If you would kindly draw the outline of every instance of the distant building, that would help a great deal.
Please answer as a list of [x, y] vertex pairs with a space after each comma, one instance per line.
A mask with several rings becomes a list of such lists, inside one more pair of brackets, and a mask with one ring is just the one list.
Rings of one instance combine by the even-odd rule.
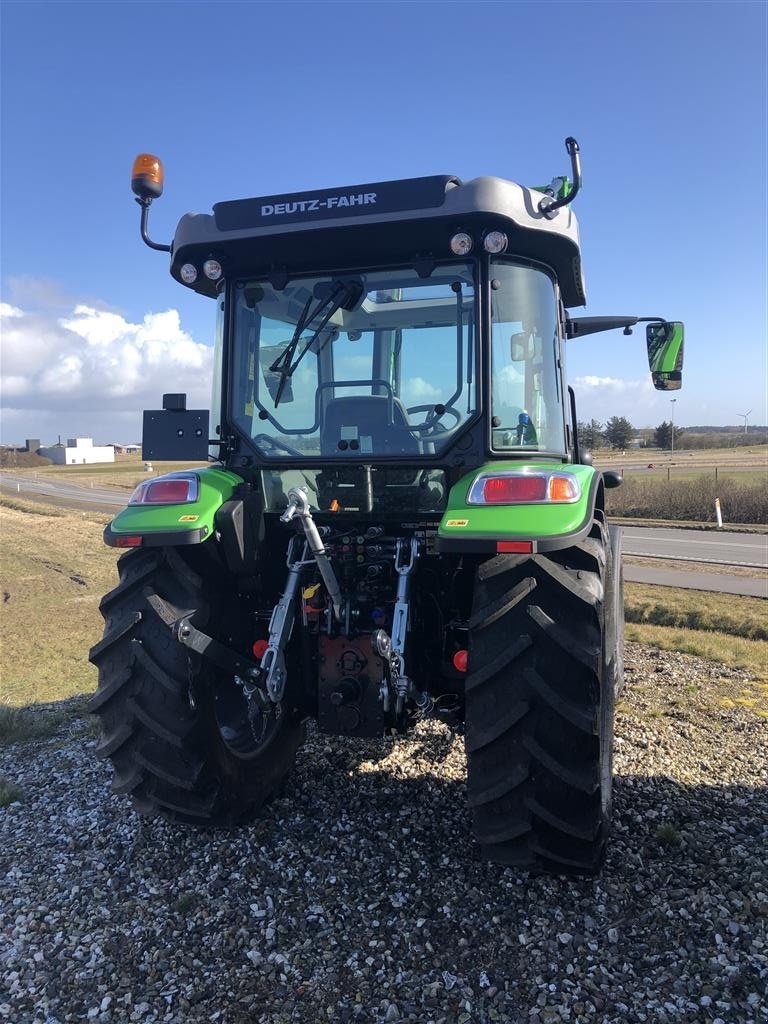
[[72, 438], [67, 440], [66, 445], [59, 444], [49, 447], [39, 449], [39, 453], [59, 465], [74, 465], [115, 462], [115, 449], [111, 446], [94, 446], [92, 438]]
[[30, 453], [37, 453], [41, 447], [41, 440], [38, 438], [30, 438], [26, 439], [25, 446], [25, 450]]
[[131, 443], [125, 444], [112, 442], [110, 445], [117, 454], [130, 454], [140, 452], [141, 448], [141, 444]]

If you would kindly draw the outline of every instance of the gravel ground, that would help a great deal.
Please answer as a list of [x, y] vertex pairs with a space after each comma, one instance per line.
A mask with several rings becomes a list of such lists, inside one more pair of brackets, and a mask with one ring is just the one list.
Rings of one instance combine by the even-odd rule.
[[615, 830], [603, 875], [593, 880], [535, 877], [477, 861], [469, 837], [462, 741], [434, 722], [398, 744], [310, 736], [284, 794], [255, 826], [228, 834], [187, 831], [156, 821], [140, 823], [124, 799], [108, 795], [109, 768], [93, 759], [94, 735], [77, 719], [52, 738], [0, 749], [0, 773], [21, 787], [23, 799], [0, 811], [0, 1020], [62, 1024], [66, 1021], [264, 1024], [409, 1021], [424, 1024], [483, 1022], [710, 1022], [716, 1024], [768, 1021], [768, 896], [766, 776], [768, 721], [750, 706], [748, 676], [695, 658], [629, 644], [627, 651], [628, 684], [617, 717]]

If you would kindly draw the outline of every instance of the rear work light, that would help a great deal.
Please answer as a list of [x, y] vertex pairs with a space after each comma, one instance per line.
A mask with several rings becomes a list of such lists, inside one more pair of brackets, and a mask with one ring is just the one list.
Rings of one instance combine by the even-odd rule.
[[153, 505], [186, 504], [197, 500], [199, 492], [199, 481], [197, 475], [189, 473], [172, 474], [149, 481], [143, 482], [134, 490], [128, 504], [132, 506], [139, 505]]
[[577, 479], [572, 473], [560, 472], [502, 471], [495, 473], [484, 473], [475, 478], [469, 492], [467, 503], [477, 505], [505, 505], [524, 504], [573, 503], [581, 498], [581, 489]]
[[114, 545], [119, 548], [128, 548], [141, 546], [143, 542], [143, 537], [140, 535], [115, 535]]

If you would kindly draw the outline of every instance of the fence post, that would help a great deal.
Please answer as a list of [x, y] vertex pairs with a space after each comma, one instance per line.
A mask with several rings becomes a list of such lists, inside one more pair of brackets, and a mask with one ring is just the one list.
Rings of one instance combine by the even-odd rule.
[[722, 516], [721, 512], [720, 499], [716, 497], [715, 502], [715, 510], [718, 528], [722, 528], [723, 524]]
[[671, 470], [669, 466], [667, 468], [667, 477], [668, 483], [670, 480], [670, 476]]

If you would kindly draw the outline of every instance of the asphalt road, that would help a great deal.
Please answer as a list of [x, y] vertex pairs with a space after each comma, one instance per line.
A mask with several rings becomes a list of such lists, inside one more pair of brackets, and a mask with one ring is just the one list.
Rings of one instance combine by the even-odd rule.
[[60, 499], [68, 504], [74, 502], [80, 505], [105, 506], [116, 508], [125, 506], [130, 492], [102, 487], [85, 487], [62, 480], [51, 478], [37, 478], [28, 474], [16, 474], [3, 471], [0, 475], [0, 490], [7, 494], [41, 495], [50, 498]]
[[768, 535], [727, 532], [684, 530], [669, 528], [649, 528], [624, 527], [623, 532], [623, 553], [649, 557], [696, 561], [768, 569]]
[[[764, 535], [649, 527], [645, 528], [625, 527], [623, 531], [623, 550], [625, 554], [659, 559], [659, 566], [625, 566], [625, 579], [637, 582], [768, 598], [768, 536]], [[1, 472], [0, 488], [3, 492], [36, 495], [69, 507], [73, 505], [110, 510], [125, 506], [129, 492], [102, 487], [84, 487], [56, 478], [36, 478], [32, 475]], [[695, 562], [751, 567], [765, 571], [761, 578], [730, 576], [726, 573], [695, 572]], [[691, 571], [664, 568], [663, 559], [691, 561]]]
[[725, 573], [697, 572], [692, 567], [690, 571], [651, 566], [624, 565], [625, 580], [632, 582], [745, 596], [758, 597], [768, 599], [768, 574], [761, 577], [750, 577], [730, 576]]

